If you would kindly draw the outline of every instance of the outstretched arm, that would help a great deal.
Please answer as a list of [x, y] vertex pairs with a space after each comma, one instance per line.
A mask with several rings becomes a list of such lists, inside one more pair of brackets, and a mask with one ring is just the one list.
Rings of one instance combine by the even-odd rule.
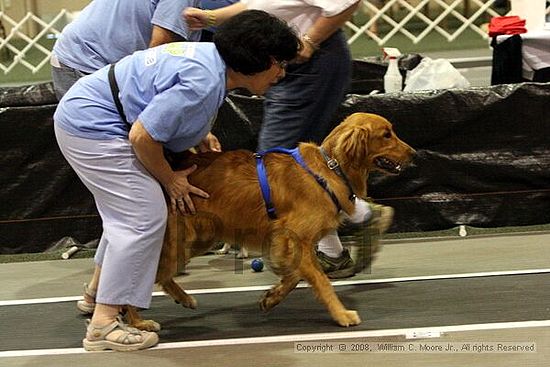
[[211, 26], [216, 26], [221, 24], [228, 19], [237, 14], [247, 9], [245, 4], [238, 2], [231, 5], [213, 10], [205, 10], [191, 7], [185, 9], [182, 15], [186, 21], [190, 30], [199, 30]]

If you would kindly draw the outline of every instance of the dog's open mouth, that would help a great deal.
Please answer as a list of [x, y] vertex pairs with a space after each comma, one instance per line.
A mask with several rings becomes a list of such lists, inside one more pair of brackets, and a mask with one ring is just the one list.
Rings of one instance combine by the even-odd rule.
[[402, 165], [399, 163], [382, 156], [375, 158], [375, 162], [376, 166], [382, 170], [392, 174], [398, 174], [400, 173], [402, 169]]

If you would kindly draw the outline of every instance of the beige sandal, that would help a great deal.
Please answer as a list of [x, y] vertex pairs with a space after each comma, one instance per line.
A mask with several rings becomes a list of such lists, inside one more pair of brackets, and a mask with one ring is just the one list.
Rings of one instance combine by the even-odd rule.
[[[134, 351], [149, 348], [157, 344], [159, 340], [157, 333], [152, 332], [142, 331], [125, 324], [119, 315], [116, 320], [110, 324], [99, 328], [92, 325], [88, 319], [87, 324], [88, 322], [86, 338], [83, 341], [83, 346], [86, 351], [100, 351], [109, 349], [116, 351]], [[115, 331], [122, 331], [121, 335], [113, 341], [107, 339], [107, 336]]]
[[87, 302], [85, 297], [83, 300], [81, 300], [77, 301], [77, 307], [80, 312], [84, 314], [93, 314], [95, 308], [95, 304], [96, 290], [94, 290], [90, 289], [86, 283], [84, 283], [84, 295], [94, 300], [91, 302]]

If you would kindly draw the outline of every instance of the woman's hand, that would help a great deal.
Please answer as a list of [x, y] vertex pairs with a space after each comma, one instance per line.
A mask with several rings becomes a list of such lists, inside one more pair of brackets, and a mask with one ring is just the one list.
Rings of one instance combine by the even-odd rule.
[[313, 55], [317, 50], [312, 44], [302, 39], [301, 42], [302, 42], [302, 46], [296, 58], [294, 59], [294, 63], [301, 64], [309, 61]]
[[170, 199], [170, 209], [174, 214], [178, 208], [182, 214], [195, 214], [196, 212], [194, 204], [191, 196], [192, 194], [206, 199], [210, 196], [205, 192], [197, 187], [190, 184], [188, 178], [188, 176], [196, 170], [197, 166], [194, 165], [184, 170], [174, 172], [174, 176], [171, 182], [165, 186], [166, 191]]
[[144, 166], [161, 184], [165, 189], [170, 201], [170, 207], [174, 214], [178, 208], [184, 214], [189, 213], [193, 214], [196, 213], [191, 194], [206, 198], [210, 197], [207, 193], [189, 183], [188, 176], [197, 169], [196, 165], [181, 171], [173, 171], [164, 156], [162, 144], [154, 140], [144, 127], [141, 121], [137, 120], [133, 125], [129, 133], [129, 140], [138, 159]]
[[187, 7], [183, 12], [182, 16], [187, 23], [188, 27], [191, 31], [195, 31], [200, 30], [208, 26], [208, 18], [209, 20], [208, 13], [204, 10], [200, 9], [191, 7]]
[[208, 133], [208, 134], [201, 142], [198, 147], [200, 152], [210, 152], [208, 151], [217, 152], [221, 152], [221, 145], [217, 137], [213, 134], [212, 133]]

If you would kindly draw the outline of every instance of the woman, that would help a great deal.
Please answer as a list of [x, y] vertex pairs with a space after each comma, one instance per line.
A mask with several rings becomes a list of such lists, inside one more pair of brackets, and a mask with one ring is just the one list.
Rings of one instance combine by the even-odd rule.
[[300, 46], [299, 39], [284, 22], [261, 11], [247, 11], [233, 18], [220, 28], [213, 43], [171, 43], [135, 53], [78, 81], [61, 100], [54, 116], [56, 138], [64, 156], [93, 195], [103, 223], [103, 232], [95, 258], [96, 268], [94, 278], [100, 280], [95, 289], [90, 289], [85, 300], [94, 312], [83, 343], [85, 350], [135, 350], [151, 347], [158, 342], [157, 334], [128, 327], [118, 317], [120, 305], [130, 305], [140, 308], [149, 307], [167, 219], [166, 193], [171, 210], [194, 214], [192, 194], [207, 198], [208, 194], [189, 183], [187, 177], [196, 167], [174, 173], [164, 157], [163, 149], [182, 151], [202, 143], [211, 149], [220, 149], [217, 140], [209, 131], [218, 109], [222, 105], [227, 89], [244, 88], [255, 94], [261, 95], [285, 75], [284, 64], [295, 57]]

